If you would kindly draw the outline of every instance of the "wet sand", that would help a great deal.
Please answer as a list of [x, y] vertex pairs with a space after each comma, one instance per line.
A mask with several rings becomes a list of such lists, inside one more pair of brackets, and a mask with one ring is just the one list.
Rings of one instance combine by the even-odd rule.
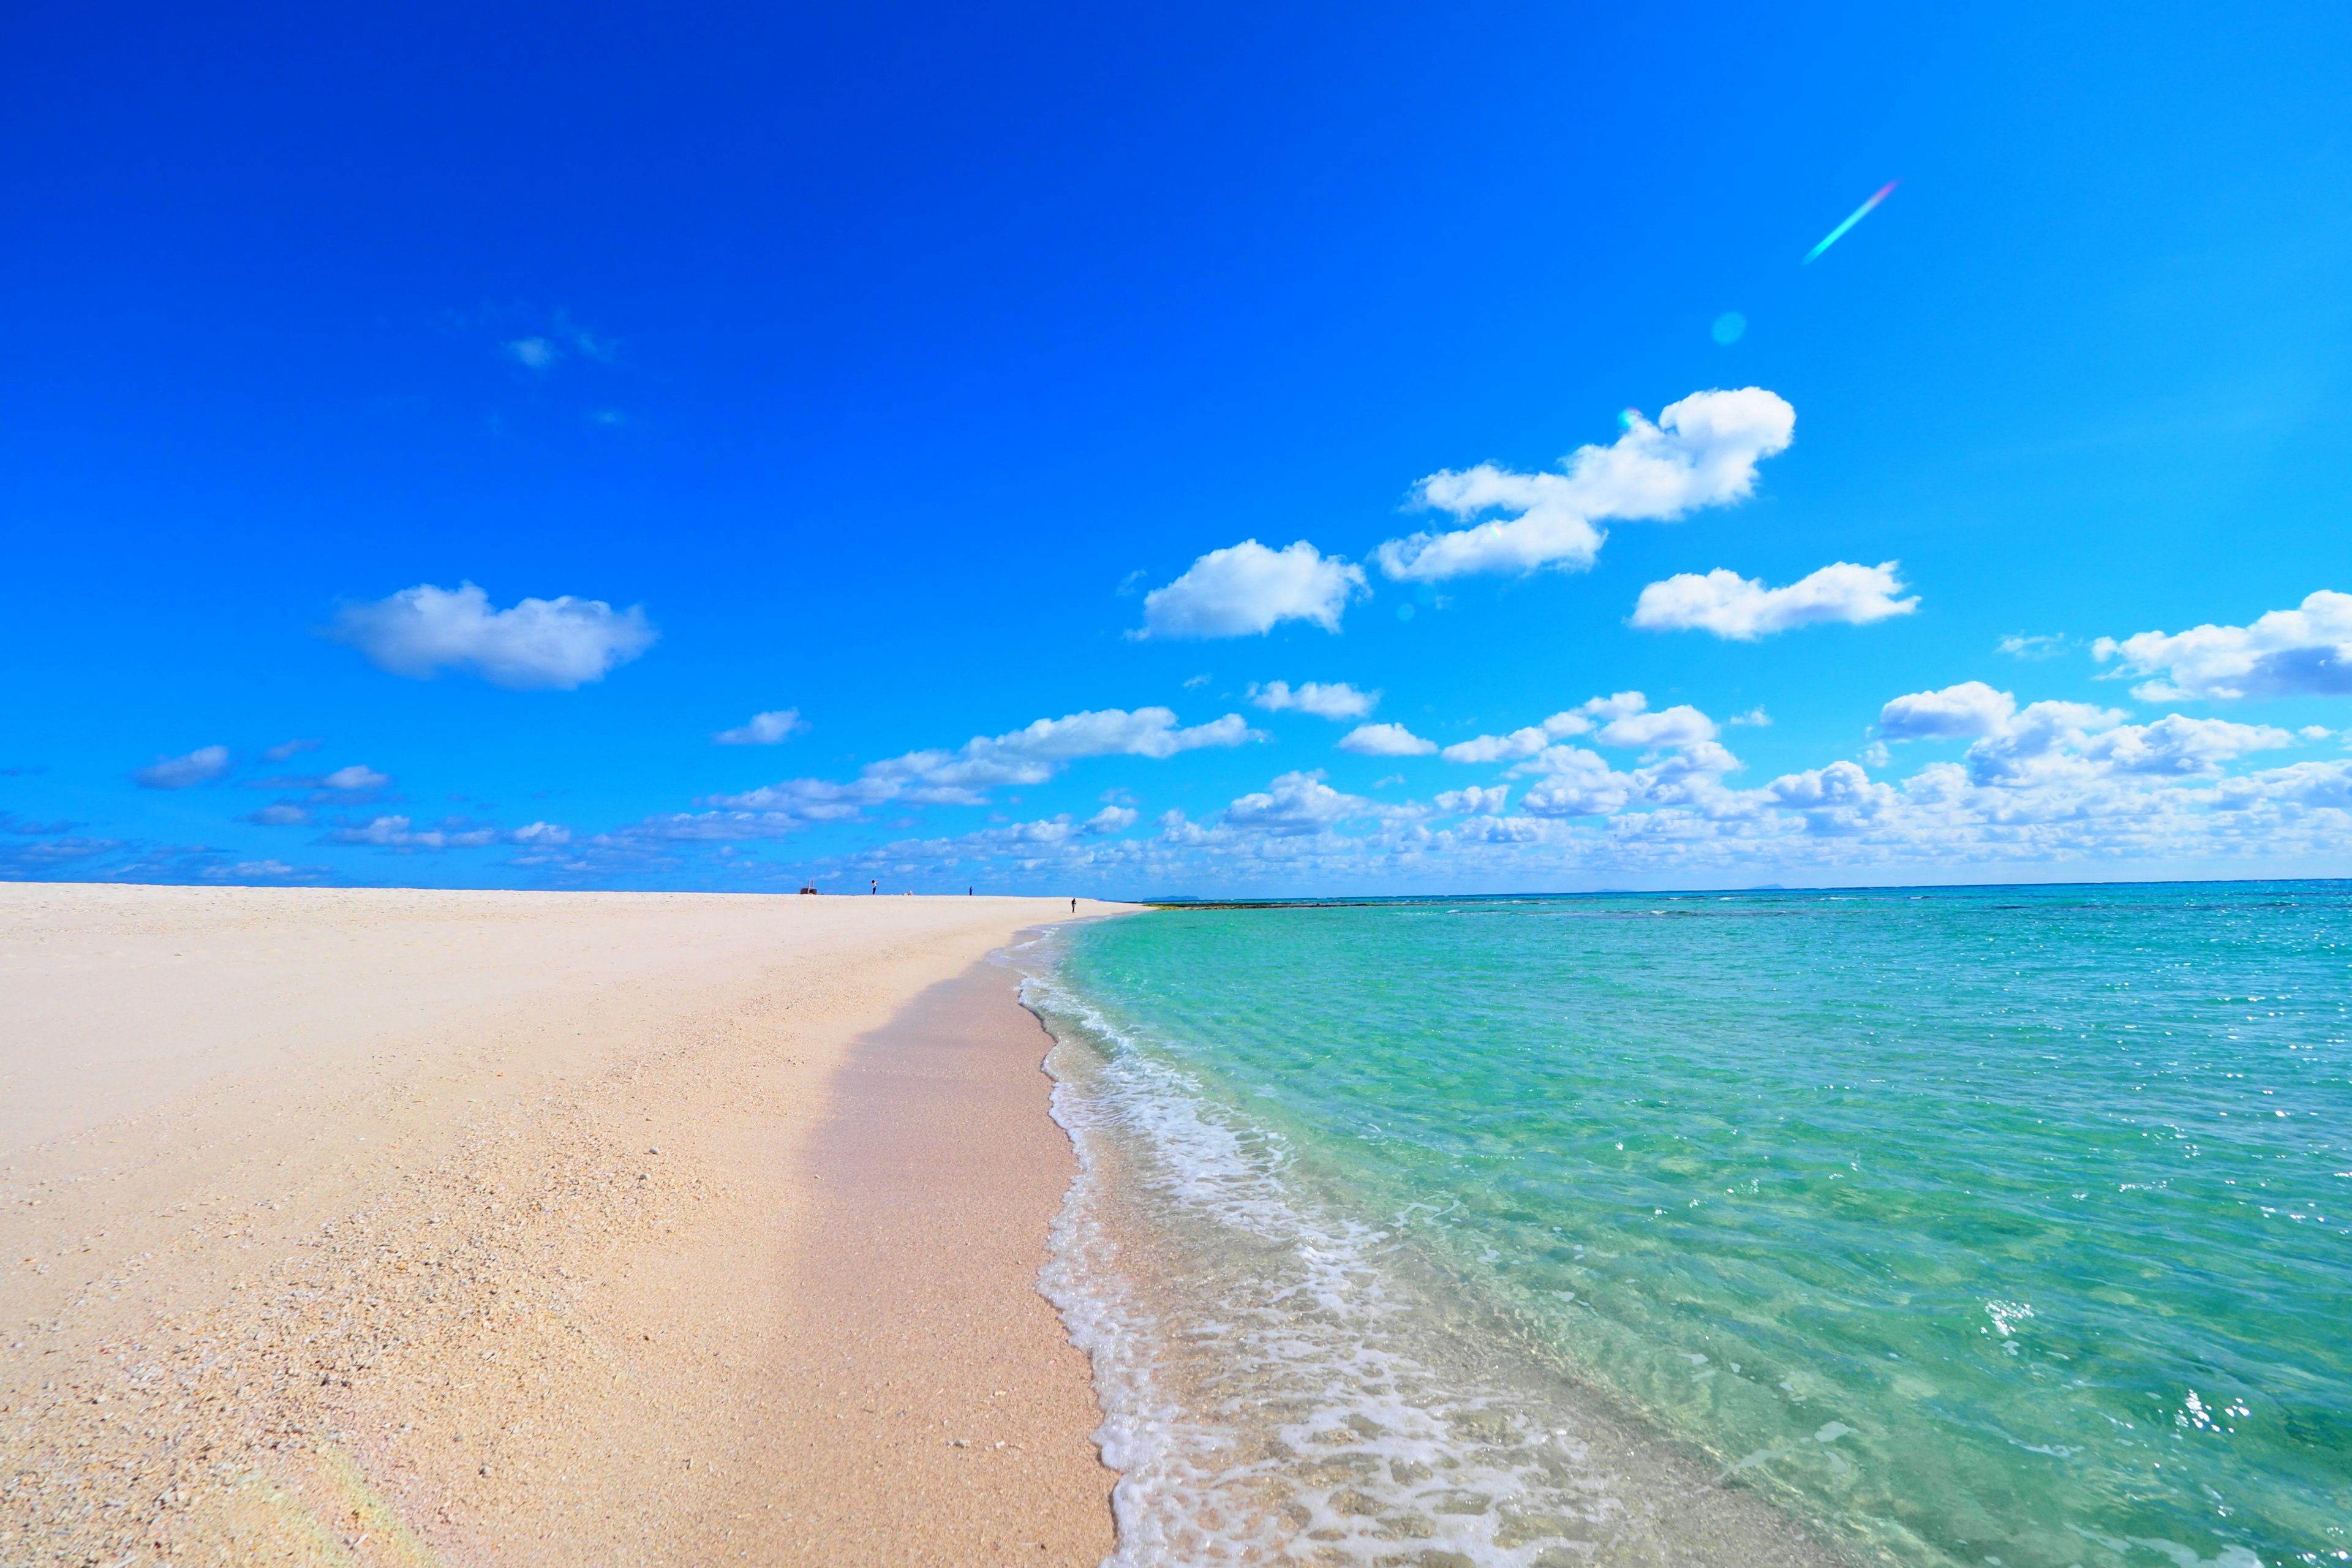
[[1107, 1474], [1086, 1438], [1097, 1418], [1085, 1373], [1034, 1284], [1071, 1152], [1045, 1114], [1045, 1039], [985, 956], [1066, 900], [152, 889], [0, 885], [0, 1197], [10, 1218], [0, 1286], [0, 1561], [17, 1563], [625, 1563], [1097, 1562], [1109, 1546]]

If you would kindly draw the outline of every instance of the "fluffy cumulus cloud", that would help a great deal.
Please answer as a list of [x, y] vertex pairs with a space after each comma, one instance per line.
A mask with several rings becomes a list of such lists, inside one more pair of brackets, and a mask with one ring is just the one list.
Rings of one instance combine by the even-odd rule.
[[1363, 570], [1337, 557], [1326, 557], [1303, 539], [1277, 551], [1252, 540], [1202, 555], [1180, 577], [1145, 595], [1145, 626], [1131, 636], [1161, 639], [1228, 637], [1265, 634], [1284, 620], [1304, 620], [1336, 634], [1347, 604], [1369, 591]]
[[1748, 640], [1799, 627], [1832, 624], [1864, 625], [1913, 612], [1920, 602], [1916, 596], [1897, 598], [1904, 586], [1896, 576], [1897, 563], [1890, 561], [1871, 568], [1843, 562], [1825, 566], [1786, 586], [1769, 589], [1759, 580], [1743, 578], [1725, 568], [1704, 574], [1683, 574], [1647, 585], [1641, 593], [1630, 624], [1649, 630], [1702, 630], [1727, 639]]
[[1268, 711], [1300, 711], [1337, 721], [1364, 718], [1373, 710], [1381, 694], [1378, 691], [1362, 691], [1347, 683], [1304, 682], [1296, 688], [1277, 679], [1263, 686], [1253, 684], [1247, 693], [1253, 705]]
[[1473, 785], [1463, 789], [1440, 792], [1433, 797], [1433, 804], [1439, 812], [1469, 816], [1495, 816], [1502, 814], [1507, 808], [1509, 793], [1508, 785]]
[[1364, 723], [1351, 731], [1338, 742], [1339, 749], [1361, 755], [1381, 757], [1399, 757], [1433, 754], [1439, 750], [1433, 742], [1414, 735], [1401, 723]]
[[2173, 714], [2146, 725], [2119, 725], [2087, 739], [2082, 748], [2084, 757], [2107, 763], [2118, 772], [2162, 776], [2202, 776], [2219, 773], [2221, 764], [2250, 753], [2290, 747], [2296, 738], [2284, 729]]
[[2352, 695], [2352, 595], [2321, 589], [2308, 595], [2297, 608], [2268, 612], [2246, 626], [2204, 625], [2175, 635], [2152, 630], [2121, 639], [2101, 637], [2093, 645], [2093, 658], [2101, 662], [2116, 661], [2123, 673], [2154, 678], [2133, 689], [2134, 696], [2150, 702], [2189, 700], [2228, 701], [2318, 695]]
[[2056, 773], [2083, 776], [2095, 773], [2182, 777], [2214, 775], [2222, 763], [2252, 752], [2291, 747], [2298, 738], [2284, 729], [2173, 714], [2144, 725], [2126, 723], [2123, 711], [2073, 701], [2041, 701], [2020, 708], [2013, 695], [1973, 680], [1938, 690], [1898, 696], [1883, 706], [1877, 733], [1886, 741], [1970, 739], [1962, 763], [1973, 782], [2011, 781]]
[[1624, 433], [1611, 446], [1585, 445], [1566, 459], [1561, 472], [1522, 473], [1488, 464], [1429, 475], [1414, 488], [1414, 502], [1464, 521], [1498, 514], [1474, 526], [1388, 541], [1375, 553], [1383, 573], [1394, 580], [1433, 581], [1475, 573], [1522, 573], [1548, 566], [1578, 571], [1591, 566], [1606, 535], [1597, 523], [1612, 519], [1671, 521], [1696, 509], [1738, 501], [1752, 493], [1759, 462], [1787, 448], [1792, 438], [1795, 411], [1784, 399], [1759, 387], [1696, 393], [1665, 407], [1654, 425], [1628, 410]]
[[1714, 722], [1696, 709], [1684, 704], [1661, 711], [1650, 711], [1645, 695], [1638, 690], [1591, 699], [1574, 708], [1556, 713], [1538, 723], [1506, 733], [1484, 735], [1445, 747], [1442, 754], [1446, 762], [1467, 764], [1522, 761], [1540, 755], [1560, 740], [1591, 734], [1601, 743], [1616, 747], [1652, 749], [1685, 746], [1714, 739], [1718, 731]]
[[2016, 711], [2015, 698], [1981, 681], [1971, 680], [1937, 690], [1897, 696], [1883, 705], [1876, 730], [1882, 740], [1901, 741], [1976, 737], [1996, 733], [2007, 725]]
[[1234, 800], [1222, 815], [1223, 826], [1289, 838], [1319, 832], [1348, 817], [1380, 812], [1374, 803], [1339, 792], [1324, 784], [1321, 773], [1296, 772], [1276, 778], [1266, 791], [1249, 794]]
[[565, 595], [551, 600], [528, 597], [507, 610], [492, 609], [486, 591], [467, 581], [454, 591], [423, 584], [373, 602], [343, 605], [326, 632], [331, 638], [353, 647], [387, 673], [412, 679], [431, 679], [446, 669], [470, 672], [498, 686], [514, 689], [572, 689], [602, 679], [610, 670], [640, 656], [655, 643], [657, 634], [639, 605], [618, 611], [604, 602]]
[[716, 743], [732, 745], [771, 745], [780, 743], [807, 726], [795, 709], [757, 712], [744, 724], [718, 732], [712, 738]]
[[184, 755], [159, 757], [153, 763], [135, 771], [132, 778], [141, 787], [162, 790], [184, 789], [216, 780], [228, 772], [233, 763], [227, 746], [215, 744], [201, 747]]
[[1689, 747], [1714, 740], [1719, 731], [1712, 720], [1691, 705], [1677, 705], [1662, 710], [1628, 713], [1613, 719], [1595, 731], [1595, 739], [1601, 744], [1622, 748], [1650, 750]]

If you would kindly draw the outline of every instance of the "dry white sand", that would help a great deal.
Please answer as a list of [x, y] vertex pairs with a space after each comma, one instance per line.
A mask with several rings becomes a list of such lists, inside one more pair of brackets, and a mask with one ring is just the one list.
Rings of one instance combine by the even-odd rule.
[[1045, 1113], [1044, 1037], [1012, 1002], [1009, 975], [971, 966], [1024, 926], [1068, 915], [1067, 900], [170, 889], [0, 884], [0, 1562], [362, 1563], [1096, 1563], [1108, 1548], [1108, 1484], [1085, 1435], [1097, 1418], [1079, 1359], [1032, 1285], [1071, 1155]]

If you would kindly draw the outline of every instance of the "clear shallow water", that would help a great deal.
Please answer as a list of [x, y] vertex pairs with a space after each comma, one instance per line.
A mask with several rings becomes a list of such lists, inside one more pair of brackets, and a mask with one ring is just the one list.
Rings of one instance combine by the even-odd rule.
[[2303, 883], [1894, 893], [1658, 896], [1160, 912], [1068, 931], [1029, 990], [1056, 1036], [1057, 1105], [1084, 1157], [1048, 1284], [1098, 1365], [1128, 1562], [1491, 1563], [1873, 1561], [2105, 1568], [2347, 1562], [2352, 1546], [2352, 887]]

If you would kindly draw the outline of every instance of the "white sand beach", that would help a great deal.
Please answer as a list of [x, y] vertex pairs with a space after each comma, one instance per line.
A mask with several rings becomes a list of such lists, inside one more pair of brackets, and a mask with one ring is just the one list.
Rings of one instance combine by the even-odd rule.
[[1034, 1284], [1072, 1154], [1048, 1117], [1043, 1032], [1014, 1003], [1011, 973], [978, 963], [1028, 926], [1070, 914], [1067, 900], [152, 888], [0, 885], [0, 1191], [11, 1217], [0, 1288], [0, 1558], [11, 1563], [623, 1563], [1098, 1562], [1110, 1546], [1109, 1475], [1087, 1441], [1096, 1413], [1084, 1363]]

